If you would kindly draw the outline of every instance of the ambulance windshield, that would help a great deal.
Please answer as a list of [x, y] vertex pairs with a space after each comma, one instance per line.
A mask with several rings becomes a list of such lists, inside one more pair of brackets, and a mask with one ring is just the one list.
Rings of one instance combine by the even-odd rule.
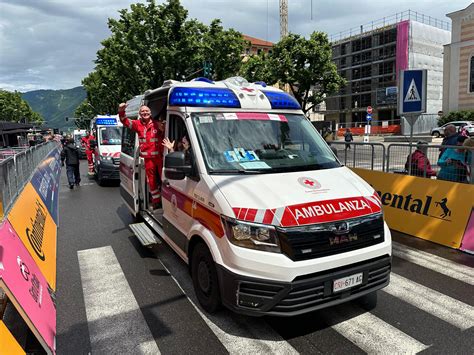
[[120, 145], [121, 143], [121, 127], [115, 126], [111, 126], [109, 127], [101, 127], [100, 126], [99, 131], [100, 137], [99, 135], [101, 145]]
[[268, 173], [325, 169], [341, 166], [334, 156], [331, 150], [317, 133], [314, 127], [303, 115], [295, 114], [239, 113], [195, 113], [192, 117], [200, 145], [209, 174], [256, 173]]

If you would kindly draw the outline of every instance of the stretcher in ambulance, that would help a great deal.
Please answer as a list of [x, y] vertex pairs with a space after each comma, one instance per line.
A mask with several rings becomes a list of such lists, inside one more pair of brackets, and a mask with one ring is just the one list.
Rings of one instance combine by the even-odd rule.
[[91, 131], [96, 133], [95, 134], [96, 141], [92, 144], [94, 150], [93, 155], [94, 173], [99, 185], [102, 185], [105, 180], [118, 180], [120, 177], [119, 172], [121, 147], [122, 125], [117, 115], [103, 115], [94, 117], [91, 121]]
[[127, 129], [123, 131], [120, 173], [122, 198], [134, 215], [139, 216], [189, 265], [196, 295], [202, 307], [209, 312], [215, 312], [222, 305], [236, 312], [251, 315], [293, 316], [359, 298], [364, 306], [371, 308], [376, 304], [376, 291], [388, 285], [391, 267], [391, 234], [384, 220], [380, 199], [372, 187], [349, 169], [342, 165], [302, 111], [297, 101], [287, 93], [262, 83], [250, 83], [239, 77], [217, 82], [199, 78], [189, 82], [167, 81], [163, 86], [129, 101], [126, 113], [129, 118], [137, 118], [139, 106], [145, 104], [151, 108], [153, 119], [166, 118], [166, 135], [174, 144], [173, 152], [165, 151], [162, 179], [162, 209], [150, 209], [143, 162], [139, 155], [136, 135]]

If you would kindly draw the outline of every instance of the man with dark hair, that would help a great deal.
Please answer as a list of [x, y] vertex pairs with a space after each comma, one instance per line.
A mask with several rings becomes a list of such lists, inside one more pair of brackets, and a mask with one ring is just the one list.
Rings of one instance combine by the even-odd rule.
[[61, 153], [61, 158], [62, 166], [64, 166], [64, 161], [66, 161], [66, 169], [69, 186], [70, 190], [74, 188], [74, 185], [79, 186], [81, 181], [79, 167], [79, 151], [76, 146], [73, 138], [69, 138], [66, 145]]

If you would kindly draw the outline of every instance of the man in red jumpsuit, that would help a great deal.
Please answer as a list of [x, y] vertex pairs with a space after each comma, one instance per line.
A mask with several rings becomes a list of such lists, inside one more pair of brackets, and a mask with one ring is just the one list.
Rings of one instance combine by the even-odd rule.
[[142, 106], [139, 111], [139, 120], [132, 120], [128, 119], [125, 114], [126, 104], [122, 102], [119, 106], [118, 115], [123, 125], [138, 134], [140, 152], [140, 156], [144, 158], [145, 166], [145, 170], [149, 186], [153, 207], [157, 208], [161, 201], [161, 197], [160, 190], [161, 180], [160, 176], [163, 168], [163, 147], [162, 143], [164, 138], [164, 124], [160, 121], [155, 121], [151, 119], [151, 112], [150, 108], [146, 106]]
[[87, 130], [86, 134], [87, 135], [80, 140], [82, 144], [85, 148], [85, 152], [87, 157], [88, 165], [88, 171], [89, 175], [94, 174], [94, 169], [92, 155], [93, 157], [93, 150], [91, 149], [90, 142], [91, 140], [95, 140], [95, 137], [88, 131]]

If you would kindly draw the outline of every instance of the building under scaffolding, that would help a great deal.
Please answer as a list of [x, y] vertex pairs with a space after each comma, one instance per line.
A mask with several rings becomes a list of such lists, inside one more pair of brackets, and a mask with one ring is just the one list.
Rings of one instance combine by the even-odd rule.
[[409, 10], [398, 14], [360, 26], [360, 28], [345, 31], [331, 37], [333, 53], [333, 60], [336, 64], [338, 71], [347, 81], [347, 85], [336, 94], [327, 98], [326, 103], [325, 120], [329, 120], [344, 124], [355, 124], [359, 122], [365, 122], [367, 105], [373, 107], [373, 121], [394, 121], [398, 119], [396, 110], [398, 73], [404, 69], [428, 69], [427, 113], [437, 113], [442, 106], [443, 66], [443, 45], [450, 42], [450, 26], [448, 22], [442, 21]]

